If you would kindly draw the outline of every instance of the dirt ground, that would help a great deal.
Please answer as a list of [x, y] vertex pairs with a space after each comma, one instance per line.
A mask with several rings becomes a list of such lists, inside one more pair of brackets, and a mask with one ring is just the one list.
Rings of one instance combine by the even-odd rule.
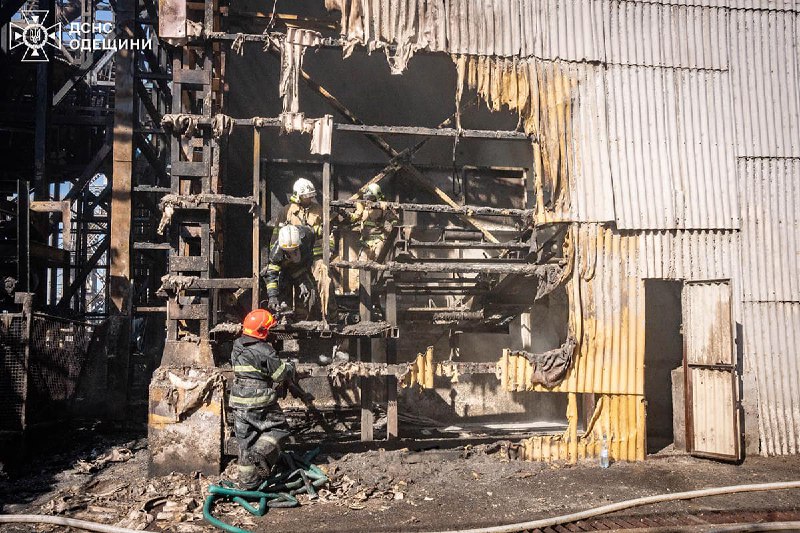
[[[800, 457], [750, 457], [741, 465], [731, 465], [674, 454], [654, 456], [642, 463], [613, 463], [609, 469], [601, 469], [595, 460], [570, 466], [522, 462], [508, 459], [503, 445], [482, 445], [420, 451], [375, 449], [358, 453], [337, 453], [323, 449], [316, 461], [332, 478], [329, 486], [316, 501], [300, 495], [300, 508], [270, 510], [263, 518], [253, 518], [234, 503], [218, 503], [215, 514], [222, 520], [255, 532], [360, 531], [425, 531], [505, 524], [559, 515], [641, 496], [717, 486], [800, 479]], [[0, 482], [0, 502], [3, 514], [40, 513], [72, 517], [151, 531], [189, 532], [216, 531], [202, 519], [202, 504], [209, 484], [220, 479], [191, 474], [147, 479], [147, 441], [142, 432], [106, 432], [100, 426], [86, 426], [29, 445], [37, 450], [26, 459], [6, 460]], [[762, 492], [656, 505], [617, 513], [630, 523], [638, 518], [672, 515], [702, 517], [725, 511], [754, 511], [776, 517], [800, 513], [800, 491]], [[53, 526], [7, 526], [2, 531], [64, 531]], [[233, 461], [222, 477], [235, 472]]]

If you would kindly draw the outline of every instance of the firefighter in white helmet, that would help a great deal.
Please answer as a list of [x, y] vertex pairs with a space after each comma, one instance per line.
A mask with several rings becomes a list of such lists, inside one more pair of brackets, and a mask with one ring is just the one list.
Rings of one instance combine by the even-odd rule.
[[[280, 210], [275, 221], [275, 235], [281, 226], [288, 225], [305, 225], [310, 227], [318, 240], [322, 233], [323, 216], [321, 207], [316, 200], [316, 190], [314, 184], [306, 178], [300, 178], [295, 181], [289, 203]], [[322, 253], [321, 244], [317, 243], [314, 250], [316, 256], [321, 257]]]
[[336, 306], [333, 293], [333, 289], [327, 267], [322, 260], [323, 252], [322, 240], [323, 220], [322, 209], [316, 200], [316, 190], [314, 184], [306, 178], [299, 178], [294, 182], [290, 203], [282, 208], [277, 217], [275, 226], [274, 240], [280, 227], [287, 225], [308, 226], [314, 234], [312, 275], [317, 285], [317, 292], [320, 297], [322, 318], [326, 319], [335, 313]]
[[286, 225], [279, 230], [278, 239], [273, 245], [270, 252], [269, 263], [262, 273], [266, 280], [269, 310], [276, 312], [281, 311], [285, 306], [292, 307], [299, 318], [307, 318], [317, 302], [318, 298], [317, 288], [312, 273], [314, 261], [313, 254], [314, 234], [310, 227], [302, 225]]

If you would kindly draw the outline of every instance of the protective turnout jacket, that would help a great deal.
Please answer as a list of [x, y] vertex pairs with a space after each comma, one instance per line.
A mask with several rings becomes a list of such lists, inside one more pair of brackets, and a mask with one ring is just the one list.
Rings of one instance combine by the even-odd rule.
[[295, 280], [307, 275], [311, 276], [314, 259], [314, 250], [315, 236], [312, 229], [307, 226], [298, 226], [301, 238], [300, 247], [300, 261], [296, 263], [289, 261], [286, 252], [279, 246], [278, 241], [274, 243], [270, 252], [269, 263], [266, 269], [266, 278], [268, 297], [278, 297], [280, 293], [280, 286], [281, 278], [287, 275], [289, 279]]
[[277, 221], [276, 228], [273, 233], [273, 239], [277, 241], [278, 224], [302, 225], [310, 227], [313, 232], [315, 237], [314, 250], [314, 257], [319, 259], [322, 255], [322, 248], [321, 239], [323, 227], [323, 219], [322, 208], [318, 203], [314, 202], [305, 207], [300, 204], [298, 199], [293, 196], [290, 199], [290, 203], [282, 208], [277, 217]]
[[350, 220], [356, 230], [360, 232], [361, 240], [362, 244], [368, 245], [385, 240], [398, 220], [396, 213], [390, 208], [383, 209], [379, 207], [366, 207], [364, 203], [358, 202], [355, 210], [350, 216]]
[[241, 336], [234, 342], [231, 357], [232, 364], [235, 378], [231, 389], [230, 406], [237, 409], [264, 409], [277, 403], [277, 393], [275, 388], [287, 379], [291, 379], [294, 373], [294, 368], [291, 363], [281, 360], [272, 346], [268, 342], [245, 336]]

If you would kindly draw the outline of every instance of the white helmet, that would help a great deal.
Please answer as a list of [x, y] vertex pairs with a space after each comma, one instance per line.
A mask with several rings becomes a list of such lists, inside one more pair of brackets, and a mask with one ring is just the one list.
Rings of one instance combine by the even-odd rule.
[[293, 188], [293, 195], [299, 199], [306, 198], [313, 198], [316, 194], [315, 185], [309, 180], [304, 178], [300, 178], [294, 183]]
[[382, 192], [380, 186], [376, 183], [370, 183], [367, 187], [363, 195], [366, 200], [369, 196], [376, 200], [380, 199], [382, 196]]
[[292, 225], [282, 226], [279, 232], [278, 239], [279, 247], [285, 250], [294, 250], [300, 246], [301, 239], [300, 232], [297, 226]]

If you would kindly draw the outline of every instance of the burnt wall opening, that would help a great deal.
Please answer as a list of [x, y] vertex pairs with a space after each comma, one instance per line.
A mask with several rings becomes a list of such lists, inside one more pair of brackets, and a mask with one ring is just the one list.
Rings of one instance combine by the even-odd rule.
[[678, 281], [646, 280], [645, 285], [645, 389], [647, 424], [647, 453], [655, 453], [674, 442], [675, 438], [673, 424], [673, 400], [672, 371], [682, 366], [683, 358], [683, 339], [681, 331], [681, 294], [683, 283]]

